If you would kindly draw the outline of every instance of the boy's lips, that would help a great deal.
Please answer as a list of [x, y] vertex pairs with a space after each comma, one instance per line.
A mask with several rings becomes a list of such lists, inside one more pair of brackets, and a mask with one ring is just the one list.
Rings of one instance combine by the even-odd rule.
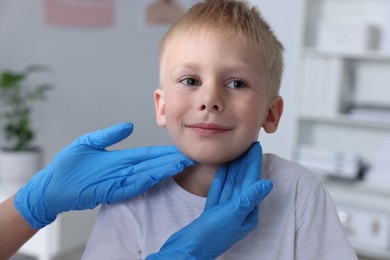
[[193, 124], [189, 124], [185, 126], [187, 127], [199, 134], [203, 136], [209, 136], [224, 133], [229, 131], [233, 129], [232, 127], [228, 127], [217, 124], [210, 124], [200, 123], [197, 123]]

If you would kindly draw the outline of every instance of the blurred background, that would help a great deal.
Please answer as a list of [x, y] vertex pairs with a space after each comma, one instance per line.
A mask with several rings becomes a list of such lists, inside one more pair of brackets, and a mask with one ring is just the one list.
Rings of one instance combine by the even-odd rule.
[[[277, 133], [270, 135], [261, 132], [259, 139], [264, 150], [301, 163], [323, 178], [339, 210], [340, 217], [351, 240], [362, 259], [390, 259], [390, 73], [390, 0], [251, 0], [261, 11], [285, 47], [285, 70], [281, 90], [285, 103], [285, 110]], [[155, 122], [153, 94], [159, 83], [158, 51], [159, 43], [171, 23], [197, 0], [158, 1], [124, 0], [0, 0], [0, 70], [22, 71], [28, 66], [37, 64], [47, 66], [49, 71], [31, 74], [26, 81], [29, 86], [48, 82], [55, 87], [47, 93], [47, 99], [32, 106], [32, 125], [37, 134], [33, 144], [43, 149], [43, 166], [48, 163], [58, 151], [80, 135], [121, 122], [130, 121], [136, 125], [132, 136], [110, 149], [120, 149], [139, 146], [171, 144], [165, 129], [159, 128]], [[66, 213], [22, 248], [15, 260], [27, 256], [42, 259], [79, 259], [93, 222], [96, 211]], [[0, 147], [6, 144], [4, 136], [0, 133]], [[10, 195], [0, 189], [0, 200]], [[0, 126], [5, 124], [5, 118], [0, 115]]]

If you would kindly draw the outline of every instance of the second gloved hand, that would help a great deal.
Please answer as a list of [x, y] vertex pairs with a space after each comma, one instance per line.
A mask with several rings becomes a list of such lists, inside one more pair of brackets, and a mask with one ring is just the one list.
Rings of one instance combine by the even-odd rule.
[[196, 219], [191, 223], [171, 236], [163, 246], [158, 253], [148, 256], [148, 260], [157, 259], [215, 259], [257, 227], [259, 216], [259, 203], [268, 195], [272, 188], [272, 182], [265, 180], [260, 180], [260, 176], [262, 167], [262, 153], [260, 143], [255, 143], [244, 156], [230, 163], [228, 167], [221, 167], [217, 173], [208, 196], [204, 212]]
[[116, 125], [107, 129], [94, 132], [80, 137], [58, 154], [49, 165], [38, 173], [25, 185], [17, 193], [14, 200], [15, 206], [32, 228], [39, 229], [54, 221], [57, 215], [65, 211], [91, 209], [102, 203], [106, 204], [130, 199], [145, 191], [153, 185], [162, 180], [180, 172], [187, 166], [195, 163], [186, 157], [174, 147], [147, 147], [116, 151], [107, 151], [105, 148], [122, 140], [131, 134], [133, 126], [130, 122]]

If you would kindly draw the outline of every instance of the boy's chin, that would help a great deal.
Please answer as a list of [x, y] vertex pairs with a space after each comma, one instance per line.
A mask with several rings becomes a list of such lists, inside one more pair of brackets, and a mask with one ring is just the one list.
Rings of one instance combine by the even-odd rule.
[[213, 154], [209, 154], [203, 153], [201, 154], [186, 154], [186, 156], [195, 161], [199, 164], [208, 165], [219, 165], [227, 163], [241, 156], [239, 155], [224, 156], [220, 156]]
[[190, 146], [186, 144], [184, 145], [176, 145], [179, 150], [189, 158], [195, 161], [199, 164], [210, 165], [218, 165], [227, 163], [239, 158], [249, 150], [251, 144], [247, 146], [243, 145], [239, 147], [235, 146], [234, 148], [224, 145], [220, 146], [216, 145], [211, 145], [195, 146], [197, 145]]

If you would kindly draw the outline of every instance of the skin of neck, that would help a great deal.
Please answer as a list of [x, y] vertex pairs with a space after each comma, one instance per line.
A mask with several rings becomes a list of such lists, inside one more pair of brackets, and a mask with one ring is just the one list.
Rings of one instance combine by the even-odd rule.
[[219, 167], [219, 165], [196, 164], [196, 165], [189, 167], [185, 168], [182, 172], [174, 176], [174, 180], [183, 188], [189, 192], [202, 197], [207, 197], [210, 188], [215, 175]]

